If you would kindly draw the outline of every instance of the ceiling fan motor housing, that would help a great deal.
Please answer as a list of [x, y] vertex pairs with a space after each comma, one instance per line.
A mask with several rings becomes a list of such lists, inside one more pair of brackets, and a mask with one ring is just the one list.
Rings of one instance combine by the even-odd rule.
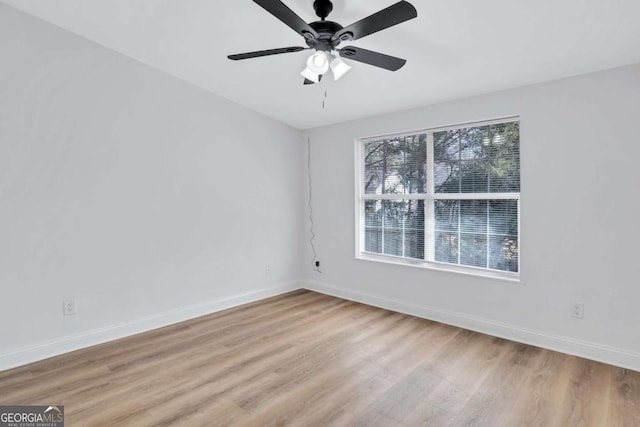
[[337, 32], [343, 29], [343, 26], [336, 22], [325, 20], [333, 9], [333, 3], [329, 0], [315, 0], [313, 6], [317, 16], [321, 18], [321, 21], [312, 22], [308, 25], [313, 28], [319, 36], [317, 38], [309, 37], [305, 37], [307, 45], [312, 48], [319, 50], [330, 52], [336, 48], [342, 41], [347, 41], [353, 39], [353, 34], [349, 32], [342, 34], [340, 38], [332, 39]]
[[309, 26], [313, 28], [317, 33], [318, 37], [314, 39], [306, 39], [307, 45], [312, 48], [319, 50], [330, 51], [336, 48], [340, 43], [342, 39], [331, 40], [334, 34], [343, 29], [341, 24], [331, 21], [317, 21], [309, 23]]

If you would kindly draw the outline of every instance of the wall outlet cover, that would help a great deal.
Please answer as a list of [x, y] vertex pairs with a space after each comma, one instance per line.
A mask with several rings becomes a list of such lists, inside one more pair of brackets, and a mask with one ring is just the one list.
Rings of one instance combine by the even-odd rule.
[[76, 313], [76, 305], [75, 300], [64, 300], [63, 303], [63, 314], [64, 316], [75, 315]]
[[571, 315], [572, 317], [581, 319], [584, 318], [584, 303], [580, 302], [575, 302], [572, 306], [571, 311]]

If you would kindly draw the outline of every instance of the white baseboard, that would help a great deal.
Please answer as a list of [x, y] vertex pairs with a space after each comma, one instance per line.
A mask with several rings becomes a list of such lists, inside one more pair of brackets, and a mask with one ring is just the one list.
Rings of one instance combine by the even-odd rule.
[[383, 298], [360, 292], [315, 281], [304, 281], [301, 286], [306, 289], [386, 309], [411, 315], [510, 340], [613, 365], [640, 372], [640, 354], [626, 350], [581, 340], [518, 327], [508, 324], [448, 311], [387, 298]]
[[159, 328], [255, 301], [275, 296], [295, 290], [300, 289], [299, 282], [290, 282], [276, 286], [242, 294], [235, 295], [204, 303], [190, 306], [129, 322], [85, 332], [81, 334], [41, 343], [0, 354], [0, 371], [24, 365], [80, 349]]
[[503, 323], [434, 308], [376, 296], [315, 281], [291, 282], [247, 293], [227, 297], [201, 304], [191, 306], [130, 322], [90, 331], [77, 335], [41, 343], [0, 354], [0, 371], [16, 367], [73, 351], [166, 326], [248, 303], [275, 296], [302, 288], [435, 321], [502, 338], [593, 360], [633, 370], [640, 371], [640, 354], [626, 350], [572, 338], [526, 329]]

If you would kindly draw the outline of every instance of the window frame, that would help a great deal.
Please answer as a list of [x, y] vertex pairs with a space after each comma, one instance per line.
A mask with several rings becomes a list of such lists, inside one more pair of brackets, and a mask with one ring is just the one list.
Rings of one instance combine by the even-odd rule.
[[[520, 130], [522, 122], [520, 116], [510, 116], [501, 118], [428, 128], [410, 131], [356, 138], [354, 146], [355, 184], [355, 258], [359, 260], [409, 266], [503, 280], [511, 282], [521, 283], [522, 264], [521, 210], [521, 201], [522, 185], [519, 193], [435, 193], [435, 181], [434, 134], [438, 132], [515, 122], [519, 122]], [[435, 261], [435, 208], [435, 200], [517, 200], [518, 240], [518, 272], [513, 272]], [[412, 136], [426, 133], [427, 155], [426, 164], [427, 172], [427, 191], [423, 193], [397, 194], [365, 194], [364, 185], [364, 151], [365, 143], [382, 139]], [[365, 204], [366, 200], [424, 200], [426, 217], [424, 221], [425, 259], [417, 259], [365, 251]], [[522, 182], [522, 170], [520, 169], [520, 181]]]

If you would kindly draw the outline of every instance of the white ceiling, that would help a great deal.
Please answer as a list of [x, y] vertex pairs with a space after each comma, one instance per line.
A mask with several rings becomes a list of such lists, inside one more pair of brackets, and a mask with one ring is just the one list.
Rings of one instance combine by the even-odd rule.
[[[405, 58], [407, 66], [395, 73], [354, 62], [352, 71], [337, 83], [328, 79], [320, 85], [303, 86], [301, 75], [309, 51], [235, 62], [225, 58], [228, 54], [290, 46], [305, 46], [301, 37], [250, 0], [0, 0], [8, 4], [224, 97], [298, 128], [304, 129], [578, 74], [640, 62], [640, 0], [410, 0], [418, 10], [418, 18], [354, 42], [353, 45]], [[334, 0], [334, 10], [329, 19], [347, 25], [392, 4], [395, 0]], [[316, 19], [312, 6], [313, 0], [285, 0], [286, 4], [308, 22]]]

